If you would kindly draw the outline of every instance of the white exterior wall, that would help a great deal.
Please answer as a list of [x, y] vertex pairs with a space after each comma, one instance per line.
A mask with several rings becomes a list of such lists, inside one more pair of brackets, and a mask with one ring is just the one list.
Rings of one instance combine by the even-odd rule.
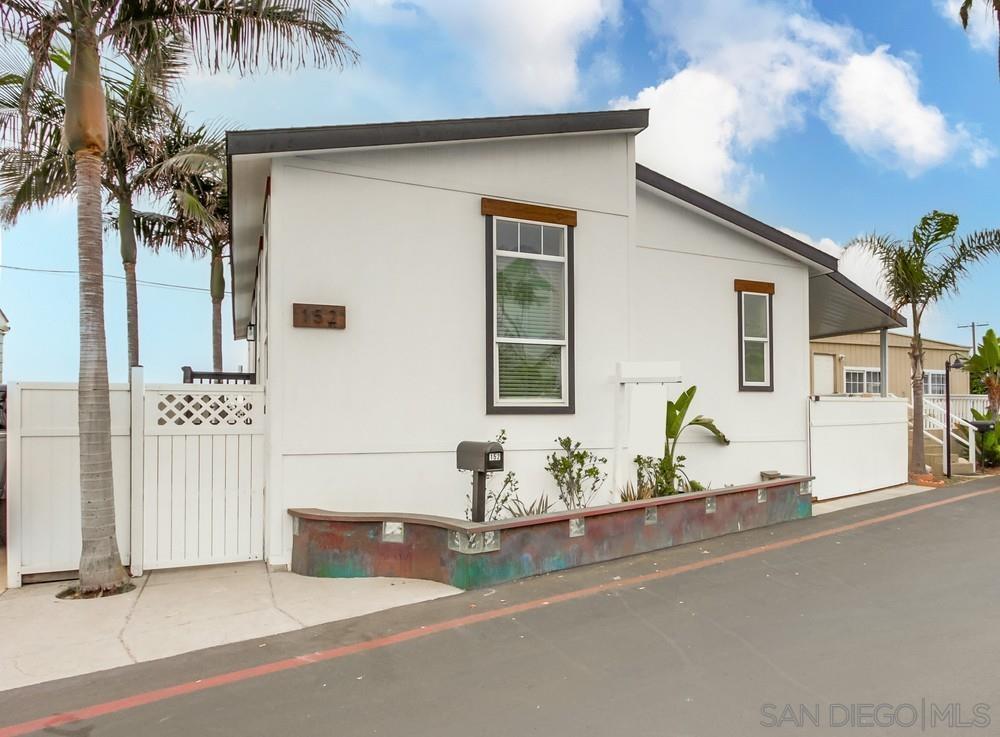
[[[695, 427], [687, 431], [680, 443], [690, 477], [713, 487], [759, 481], [760, 471], [775, 470], [793, 475], [807, 473], [807, 397], [809, 388], [808, 267], [640, 185], [637, 198], [637, 245], [632, 263], [633, 359], [638, 360], [680, 360], [685, 387], [695, 385], [699, 388], [691, 412], [712, 417], [731, 441], [729, 447], [718, 444], [710, 434]], [[739, 331], [735, 279], [773, 282], [773, 391], [739, 391]]]
[[[597, 502], [610, 501], [614, 492], [614, 446], [624, 404], [615, 376], [618, 361], [680, 361], [685, 383], [700, 386], [694, 411], [713, 416], [734, 442], [727, 448], [710, 444], [694, 429], [684, 450], [692, 477], [715, 486], [753, 481], [765, 468], [800, 474], [807, 470], [808, 282], [806, 267], [752, 240], [635, 188], [633, 138], [622, 133], [425, 146], [278, 159], [273, 162], [265, 274], [267, 319], [258, 318], [258, 354], [266, 335], [268, 399], [267, 481], [267, 556], [272, 563], [287, 563], [292, 540], [288, 507], [316, 507], [348, 511], [407, 511], [463, 517], [470, 478], [454, 469], [454, 449], [461, 439], [492, 439], [502, 427], [508, 434], [506, 467], [519, 475], [523, 500], [557, 493], [543, 466], [557, 436], [569, 435], [608, 459], [609, 479]], [[484, 195], [578, 210], [575, 234], [576, 413], [549, 415], [486, 415], [485, 228], [479, 202]], [[733, 278], [775, 281], [775, 392], [737, 392], [737, 318]], [[347, 330], [292, 329], [291, 305], [295, 302], [347, 305]], [[633, 446], [659, 447], [659, 438], [631, 439]], [[619, 484], [631, 467], [618, 469]]]
[[[269, 426], [271, 445], [268, 490], [271, 509], [268, 554], [273, 563], [285, 562], [290, 549], [291, 523], [282, 510], [302, 505], [349, 510], [409, 510], [463, 517], [471, 477], [454, 470], [454, 450], [461, 439], [492, 439], [502, 427], [508, 432], [506, 467], [519, 473], [523, 498], [554, 492], [542, 467], [556, 437], [569, 434], [610, 459], [614, 432], [615, 362], [627, 359], [627, 256], [634, 175], [630, 142], [624, 133], [462, 144], [284, 159], [272, 167], [269, 272]], [[571, 415], [486, 415], [485, 296], [485, 228], [479, 205], [483, 195], [577, 209], [579, 222], [575, 235], [576, 351], [575, 373], [577, 412]], [[291, 329], [291, 306], [295, 301], [347, 305], [347, 330]]]

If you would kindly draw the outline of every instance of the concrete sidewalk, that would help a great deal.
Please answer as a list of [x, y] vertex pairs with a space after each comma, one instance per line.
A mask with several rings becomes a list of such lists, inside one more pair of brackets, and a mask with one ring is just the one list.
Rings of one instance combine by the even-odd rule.
[[906, 496], [932, 491], [938, 487], [909, 484], [904, 484], [897, 486], [869, 492], [840, 497], [814, 503], [813, 508], [813, 516], [834, 512]]
[[128, 594], [93, 600], [59, 600], [54, 597], [67, 583], [36, 584], [0, 592], [0, 690], [147, 661], [209, 647], [266, 636], [459, 593], [459, 589], [435, 582], [409, 579], [325, 579], [305, 577], [286, 572], [269, 572], [263, 562], [154, 572], [134, 580], [137, 588]]

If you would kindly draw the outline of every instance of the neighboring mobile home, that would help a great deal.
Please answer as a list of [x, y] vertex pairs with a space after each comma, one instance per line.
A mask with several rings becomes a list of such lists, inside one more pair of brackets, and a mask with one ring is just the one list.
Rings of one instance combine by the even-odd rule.
[[[817, 395], [842, 394], [877, 394], [881, 392], [880, 333], [870, 332], [829, 338], [813, 339], [810, 346], [812, 372], [810, 393]], [[924, 338], [924, 392], [930, 396], [943, 396], [945, 392], [945, 364], [954, 353], [966, 358], [971, 347]], [[899, 397], [911, 397], [910, 335], [888, 333], [888, 392]], [[968, 372], [951, 370], [951, 393], [957, 395], [968, 395], [971, 389]]]
[[[683, 447], [692, 478], [714, 486], [758, 480], [761, 472], [810, 473], [810, 338], [901, 327], [906, 320], [838, 273], [836, 258], [636, 163], [635, 138], [647, 125], [646, 109], [606, 112], [233, 132], [227, 138], [231, 182], [233, 316], [235, 337], [251, 339], [251, 361], [266, 392], [267, 429], [264, 444], [266, 555], [274, 564], [288, 562], [292, 532], [290, 507], [316, 507], [346, 511], [403, 511], [462, 516], [470, 480], [455, 470], [454, 448], [461, 439], [487, 440], [506, 430], [507, 469], [517, 471], [525, 498], [556, 491], [542, 467], [558, 436], [570, 436], [607, 459], [609, 496], [634, 476], [633, 455], [662, 453], [664, 402], [685, 385], [699, 386], [693, 411], [713, 417], [733, 443], [724, 447], [693, 431]], [[905, 481], [905, 450], [872, 456], [893, 465], [890, 484]], [[898, 434], [905, 437], [905, 412], [894, 409]]]

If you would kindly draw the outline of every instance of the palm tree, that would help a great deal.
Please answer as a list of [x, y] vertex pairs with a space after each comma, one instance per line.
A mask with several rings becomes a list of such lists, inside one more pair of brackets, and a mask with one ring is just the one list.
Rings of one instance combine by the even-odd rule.
[[[136, 277], [137, 243], [134, 219], [135, 198], [143, 192], [156, 196], [155, 181], [148, 172], [162, 160], [164, 129], [171, 113], [168, 102], [157, 94], [156, 89], [165, 88], [182, 70], [180, 52], [167, 53], [156, 85], [150, 85], [147, 75], [119, 64], [105, 71], [102, 78], [106, 93], [109, 139], [101, 185], [118, 207], [109, 225], [118, 230], [126, 289], [128, 367], [140, 365], [139, 354], [138, 302]], [[25, 150], [19, 144], [0, 150], [0, 222], [14, 223], [25, 211], [46, 206], [55, 198], [71, 195], [74, 175], [73, 158], [62, 147], [61, 123], [65, 112], [62, 78], [50, 71], [37, 85], [37, 92], [29, 113], [34, 124], [44, 123], [44, 134], [31, 137], [36, 150]], [[16, 110], [26, 70], [0, 70], [0, 112], [7, 113]], [[65, 74], [69, 67], [69, 56], [60, 50], [50, 56], [53, 67]]]
[[229, 244], [229, 205], [226, 174], [224, 133], [216, 126], [202, 125], [191, 128], [182, 114], [175, 110], [167, 127], [169, 132], [165, 140], [163, 161], [150, 169], [150, 176], [160, 181], [160, 186], [170, 192], [170, 214], [140, 213], [136, 221], [143, 223], [143, 236], [153, 243], [169, 244], [173, 248], [207, 253], [210, 257], [210, 291], [212, 306], [212, 337], [213, 371], [223, 372], [222, 341], [222, 303], [225, 293], [225, 275], [223, 263]]
[[[0, 37], [23, 43], [32, 61], [20, 95], [22, 141], [26, 148], [32, 131], [28, 113], [54, 48], [69, 46], [70, 60], [65, 87], [64, 144], [74, 159], [80, 283], [80, 350], [79, 399], [82, 544], [80, 566], [80, 593], [120, 590], [128, 582], [117, 546], [111, 466], [110, 408], [105, 334], [102, 255], [101, 176], [109, 137], [104, 87], [101, 83], [101, 53], [124, 59], [135, 69], [156, 70], [163, 66], [162, 50], [166, 40], [184, 38], [194, 63], [210, 69], [235, 68], [242, 74], [273, 66], [294, 67], [307, 63], [343, 65], [357, 56], [340, 26], [346, 0], [212, 0], [6, 0], [0, 7]], [[0, 120], [0, 133], [9, 125]]]
[[899, 310], [909, 304], [911, 314], [912, 334], [910, 346], [913, 422], [910, 462], [910, 473], [922, 474], [926, 473], [923, 428], [923, 395], [924, 355], [921, 332], [921, 322], [928, 307], [943, 297], [957, 292], [959, 282], [973, 264], [992, 255], [1000, 254], [1000, 230], [988, 230], [973, 232], [959, 239], [956, 235], [959, 219], [957, 215], [934, 211], [922, 218], [907, 242], [888, 235], [872, 234], [852, 240], [847, 247], [859, 246], [874, 255], [880, 263], [883, 288], [893, 307]]
[[[964, 29], [968, 29], [969, 15], [975, 0], [963, 0], [959, 10], [959, 14], [962, 25]], [[995, 17], [999, 31], [1000, 29], [1000, 0], [982, 0], [986, 6], [989, 13]], [[1000, 40], [998, 40], [998, 73], [1000, 73]]]

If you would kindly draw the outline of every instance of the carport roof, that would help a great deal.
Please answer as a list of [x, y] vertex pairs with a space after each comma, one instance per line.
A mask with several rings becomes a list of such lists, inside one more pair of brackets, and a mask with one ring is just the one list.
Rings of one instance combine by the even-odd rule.
[[810, 321], [810, 339], [821, 338], [864, 332], [885, 328], [889, 329], [907, 327], [907, 320], [891, 307], [869, 293], [839, 272], [835, 271], [828, 274], [813, 277], [810, 281], [809, 299]]

